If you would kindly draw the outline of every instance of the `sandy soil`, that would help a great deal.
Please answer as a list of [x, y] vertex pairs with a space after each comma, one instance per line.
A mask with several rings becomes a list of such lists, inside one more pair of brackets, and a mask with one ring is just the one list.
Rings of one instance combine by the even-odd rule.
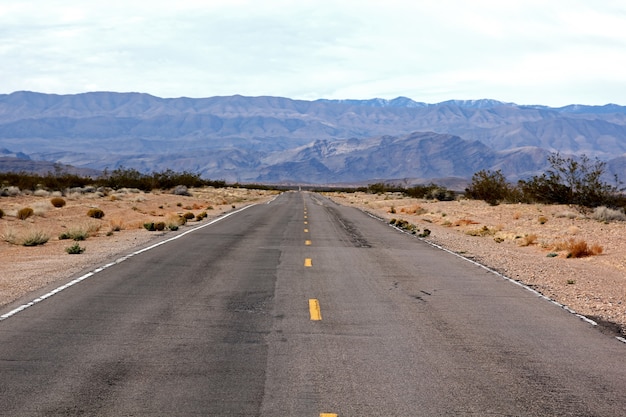
[[[329, 193], [329, 197], [341, 204], [354, 206], [386, 219], [402, 219], [417, 226], [421, 233], [426, 229], [431, 230], [427, 240], [474, 260], [530, 287], [579, 313], [598, 321], [604, 330], [618, 330], [626, 334], [626, 222], [601, 222], [584, 215], [571, 206], [509, 205], [490, 206], [483, 202], [466, 200], [441, 202], [404, 198], [399, 195], [386, 195]], [[105, 195], [94, 193], [73, 193], [64, 197], [67, 205], [56, 209], [51, 203], [51, 195], [0, 197], [0, 208], [6, 213], [0, 221], [0, 260], [2, 267], [0, 278], [0, 306], [9, 304], [31, 293], [66, 279], [72, 275], [87, 271], [133, 248], [143, 246], [177, 231], [149, 232], [142, 225], [151, 221], [174, 222], [181, 214], [206, 212], [209, 219], [248, 203], [266, 201], [275, 196], [274, 192], [227, 188], [221, 189], [206, 188], [191, 190], [192, 196], [180, 196], [169, 193], [143, 193], [127, 190]], [[571, 239], [579, 240], [602, 248], [602, 254], [580, 258], [567, 258], [568, 251], [557, 246]], [[88, 231], [90, 237], [77, 243], [86, 249], [81, 255], [70, 255], [65, 251], [75, 241], [58, 239], [62, 233], [75, 230]], [[19, 244], [20, 240], [35, 233], [43, 233], [49, 237], [48, 242], [40, 246], [26, 247]], [[24, 207], [33, 207], [34, 214], [25, 220], [17, 219], [17, 211]], [[86, 215], [91, 207], [101, 208], [105, 214], [104, 218], [96, 220]], [[183, 230], [198, 223], [195, 219], [179, 229]]]
[[[465, 200], [442, 202], [404, 198], [399, 195], [354, 194], [327, 194], [339, 204], [355, 206], [385, 219], [403, 219], [416, 226], [422, 234], [425, 228], [432, 232], [425, 239], [487, 266], [514, 280], [519, 281], [577, 312], [599, 322], [603, 331], [626, 333], [626, 222], [616, 221], [607, 223], [596, 220], [572, 207], [560, 205], [537, 205], [505, 204], [493, 207], [481, 201]], [[567, 258], [569, 252], [561, 246], [572, 239], [586, 242], [589, 248], [595, 245], [603, 250], [601, 254], [579, 258]]]

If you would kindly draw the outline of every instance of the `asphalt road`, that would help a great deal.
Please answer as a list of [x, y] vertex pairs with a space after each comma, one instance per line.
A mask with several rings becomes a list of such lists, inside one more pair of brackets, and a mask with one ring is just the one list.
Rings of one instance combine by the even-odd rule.
[[544, 299], [480, 267], [401, 232], [353, 208], [338, 206], [317, 194], [289, 192], [266, 204], [256, 205], [186, 235], [112, 265], [53, 296], [0, 321], [0, 414], [8, 416], [54, 415], [123, 416], [433, 416], [626, 416], [626, 345]]

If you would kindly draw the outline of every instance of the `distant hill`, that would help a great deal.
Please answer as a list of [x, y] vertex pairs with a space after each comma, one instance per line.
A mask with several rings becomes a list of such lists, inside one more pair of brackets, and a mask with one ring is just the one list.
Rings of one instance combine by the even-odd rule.
[[424, 181], [436, 178], [470, 178], [473, 172], [482, 169], [501, 169], [512, 181], [546, 170], [546, 156], [553, 152], [569, 155], [585, 155], [609, 161], [609, 169], [625, 178], [624, 165], [619, 158], [626, 154], [626, 108], [618, 105], [594, 106], [576, 105], [554, 108], [539, 105], [524, 106], [487, 99], [475, 100], [455, 100], [432, 104], [417, 102], [409, 98], [357, 100], [294, 100], [286, 98], [233, 96], [202, 98], [160, 98], [146, 94], [100, 92], [66, 95], [18, 92], [0, 96], [0, 147], [23, 158], [98, 170], [122, 166], [148, 172], [170, 169], [197, 172], [208, 178], [241, 181], [331, 183], [367, 181], [371, 179], [412, 178]]

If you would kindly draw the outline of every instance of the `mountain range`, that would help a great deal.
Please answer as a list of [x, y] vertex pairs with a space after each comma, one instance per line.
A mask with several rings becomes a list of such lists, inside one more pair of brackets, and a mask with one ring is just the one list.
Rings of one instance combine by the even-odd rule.
[[161, 98], [141, 93], [96, 92], [70, 95], [46, 94], [22, 91], [0, 96], [0, 170], [15, 169], [15, 161], [10, 169], [5, 162], [12, 158], [21, 161], [41, 161], [95, 170], [114, 169], [122, 166], [148, 172], [169, 169], [199, 173], [206, 178], [245, 182], [288, 183], [359, 183], [381, 180], [396, 180], [408, 183], [465, 180], [480, 169], [501, 170], [511, 181], [538, 174], [548, 169], [547, 156], [555, 152], [568, 156], [585, 155], [607, 162], [607, 173], [625, 177], [626, 159], [626, 107], [613, 104], [602, 106], [573, 105], [557, 108], [538, 105], [529, 106], [490, 100], [455, 100], [432, 104], [418, 102], [408, 98], [359, 100], [295, 100], [287, 98], [230, 96], [203, 98]]

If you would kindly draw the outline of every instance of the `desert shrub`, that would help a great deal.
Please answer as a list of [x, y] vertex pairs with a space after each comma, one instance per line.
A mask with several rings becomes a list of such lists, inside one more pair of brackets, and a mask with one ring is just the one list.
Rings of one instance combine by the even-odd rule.
[[441, 201], [452, 201], [456, 199], [456, 194], [452, 191], [443, 187], [435, 186], [430, 191], [426, 193], [424, 197], [427, 198], [436, 200]]
[[4, 217], [4, 212], [1, 208], [0, 211], [0, 219]]
[[123, 224], [122, 220], [118, 219], [114, 219], [110, 220], [110, 230], [114, 232], [118, 232], [122, 230], [123, 228]]
[[523, 237], [522, 237], [520, 242], [520, 246], [529, 246], [535, 244], [536, 244], [537, 239], [537, 235], [535, 234], [528, 234]]
[[431, 234], [431, 230], [427, 229], [424, 229], [418, 236], [423, 238], [429, 236]]
[[480, 223], [473, 220], [464, 218], [457, 220], [454, 224], [454, 226], [464, 226], [478, 224]]
[[21, 245], [30, 247], [35, 246], [42, 245], [48, 242], [49, 236], [45, 233], [41, 231], [32, 231], [22, 238]]
[[167, 226], [170, 230], [175, 231], [179, 229], [179, 225], [175, 223], [168, 223]]
[[[607, 164], [597, 159], [593, 162], [585, 155], [575, 158], [565, 158], [556, 153], [547, 158], [552, 168], [540, 176], [536, 176], [527, 181], [521, 181], [517, 184], [526, 202], [541, 202], [551, 204], [572, 204], [584, 207], [595, 207], [603, 205], [614, 205], [620, 190], [615, 186], [608, 184], [602, 180]], [[619, 183], [617, 176], [614, 182]]]
[[105, 213], [101, 209], [97, 208], [92, 208], [88, 210], [87, 214], [88, 216], [93, 218], [100, 219], [104, 217]]
[[61, 240], [71, 239], [77, 241], [82, 241], [87, 239], [90, 235], [90, 234], [87, 230], [80, 228], [75, 228], [61, 233], [58, 238]]
[[25, 220], [34, 214], [34, 210], [32, 208], [28, 207], [25, 207], [18, 210], [17, 214], [17, 218], [21, 220]]
[[154, 229], [157, 231], [162, 231], [164, 230], [166, 226], [164, 222], [158, 222], [154, 223]]
[[1, 190], [0, 195], [13, 197], [17, 196], [21, 194], [21, 191], [19, 187], [15, 186], [7, 186], [9, 187], [5, 187]]
[[143, 226], [146, 230], [151, 231], [155, 231], [155, 223], [153, 222], [147, 222], [143, 224]]
[[183, 217], [188, 220], [194, 219], [195, 217], [195, 215], [191, 212], [187, 212], [185, 213], [184, 213], [182, 217]]
[[548, 220], [548, 218], [544, 216], [539, 216], [538, 221], [541, 224], [545, 224]]
[[33, 192], [34, 197], [35, 196], [40, 197], [48, 197], [50, 194], [50, 192], [44, 189], [38, 189]]
[[469, 230], [465, 232], [467, 235], [474, 236], [478, 236], [482, 237], [490, 235], [495, 235], [496, 231], [491, 229], [487, 226], [486, 225], [482, 227], [483, 228]]
[[66, 200], [60, 197], [53, 197], [50, 201], [53, 206], [57, 208], [60, 208], [65, 206], [66, 204]]
[[591, 216], [595, 220], [606, 222], [615, 221], [626, 221], [626, 216], [623, 209], [619, 209], [619, 210], [607, 208], [606, 206], [601, 206], [595, 208]]
[[553, 250], [560, 251], [568, 251], [567, 258], [579, 258], [596, 255], [603, 253], [603, 247], [597, 244], [589, 245], [585, 240], [579, 239], [570, 238], [568, 240], [556, 243], [553, 248]]
[[203, 220], [204, 219], [208, 216], [206, 212], [204, 211], [203, 211], [196, 216], [196, 220], [199, 221]]
[[175, 195], [185, 196], [189, 196], [191, 195], [188, 190], [187, 186], [182, 185], [178, 185], [173, 189], [172, 193]]
[[65, 251], [69, 254], [81, 254], [86, 250], [83, 246], [82, 248], [78, 243], [75, 243], [75, 244], [69, 247], [65, 248]]
[[469, 198], [483, 200], [491, 205], [497, 205], [501, 202], [508, 200], [511, 195], [511, 187], [507, 182], [504, 176], [500, 170], [494, 172], [487, 170], [481, 170], [473, 175], [470, 185], [465, 191], [465, 195]]

